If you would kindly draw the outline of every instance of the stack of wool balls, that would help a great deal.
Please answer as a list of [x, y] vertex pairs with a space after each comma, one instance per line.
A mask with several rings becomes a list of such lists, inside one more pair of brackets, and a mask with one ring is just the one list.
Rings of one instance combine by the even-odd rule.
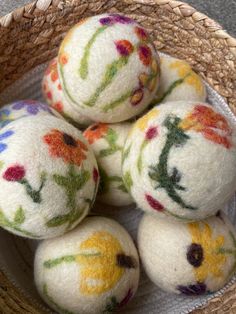
[[[42, 83], [43, 94], [49, 106], [32, 100], [20, 101], [7, 105], [0, 110], [1, 127], [0, 136], [0, 209], [0, 225], [12, 233], [29, 238], [45, 240], [39, 244], [35, 257], [35, 280], [38, 291], [47, 304], [59, 313], [89, 314], [108, 313], [118, 310], [130, 300], [137, 290], [140, 270], [138, 254], [132, 239], [124, 228], [111, 219], [95, 216], [86, 218], [97, 196], [99, 202], [117, 207], [129, 205], [135, 202], [145, 213], [138, 229], [138, 247], [143, 266], [150, 279], [161, 288], [168, 291], [188, 295], [198, 295], [219, 290], [234, 273], [235, 267], [236, 234], [233, 227], [221, 210], [233, 194], [236, 186], [236, 132], [224, 116], [207, 103], [204, 83], [186, 62], [170, 57], [159, 57], [145, 29], [128, 17], [116, 14], [105, 14], [81, 20], [69, 31], [61, 44], [58, 56], [51, 61], [44, 75]], [[146, 111], [135, 123], [132, 119]], [[87, 128], [82, 134], [77, 128]]]

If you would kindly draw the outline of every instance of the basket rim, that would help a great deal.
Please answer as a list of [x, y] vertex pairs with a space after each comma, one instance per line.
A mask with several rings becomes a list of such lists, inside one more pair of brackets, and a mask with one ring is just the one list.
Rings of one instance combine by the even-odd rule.
[[[130, 2], [137, 4], [153, 5], [168, 7], [172, 10], [172, 13], [183, 18], [191, 17], [194, 24], [202, 21], [208, 32], [214, 33], [214, 37], [216, 38], [225, 40], [230, 52], [236, 57], [236, 38], [229, 34], [222, 27], [219, 23], [206, 15], [198, 11], [190, 5], [180, 1], [172, 0], [122, 0], [123, 3]], [[32, 22], [36, 17], [38, 19], [46, 14], [52, 8], [57, 8], [59, 11], [69, 7], [76, 7], [80, 2], [80, 0], [36, 0], [19, 8], [18, 8], [4, 16], [0, 17], [0, 31], [3, 29], [16, 27], [24, 21], [24, 25], [32, 26]], [[0, 277], [3, 281], [0, 286], [0, 310], [4, 311], [7, 307], [12, 309], [3, 313], [14, 313], [20, 310], [23, 312], [42, 314], [42, 310], [38, 308], [36, 304], [9, 279], [6, 272], [2, 269], [0, 269]], [[218, 308], [225, 303], [223, 299], [224, 294], [212, 299], [204, 306], [202, 308], [209, 311], [210, 309]], [[8, 293], [10, 294], [10, 298], [14, 299], [15, 301], [19, 300], [21, 304], [25, 304], [25, 308], [16, 303], [10, 306], [8, 300]], [[230, 293], [231, 300], [236, 292], [236, 287], [233, 285], [226, 290]], [[201, 313], [201, 307], [192, 313]], [[225, 310], [231, 310], [231, 306]]]

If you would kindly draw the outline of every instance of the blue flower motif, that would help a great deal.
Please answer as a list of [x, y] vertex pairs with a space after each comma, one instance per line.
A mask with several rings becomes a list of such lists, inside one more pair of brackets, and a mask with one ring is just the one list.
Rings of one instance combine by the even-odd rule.
[[42, 103], [38, 101], [32, 100], [22, 100], [16, 102], [12, 105], [12, 109], [16, 110], [20, 110], [24, 108], [25, 108], [28, 114], [31, 115], [37, 115], [40, 111], [44, 111], [48, 112], [52, 114], [52, 112], [48, 105]]
[[0, 120], [6, 120], [9, 115], [10, 115], [11, 111], [9, 109], [3, 108], [4, 109], [0, 110]]
[[7, 147], [7, 144], [1, 142], [3, 141], [3, 140], [9, 137], [15, 133], [11, 130], [9, 130], [1, 134], [0, 135], [0, 153], [4, 151]]

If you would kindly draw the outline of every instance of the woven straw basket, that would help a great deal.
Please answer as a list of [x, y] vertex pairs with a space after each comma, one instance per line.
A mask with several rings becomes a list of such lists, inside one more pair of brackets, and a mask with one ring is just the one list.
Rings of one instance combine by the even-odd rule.
[[[58, 46], [68, 29], [83, 17], [99, 14], [103, 12], [120, 12], [135, 19], [148, 29], [158, 50], [183, 59], [189, 62], [198, 73], [222, 96], [226, 99], [232, 111], [236, 114], [236, 40], [228, 35], [217, 23], [188, 5], [178, 1], [167, 0], [54, 0], [38, 0], [22, 8], [18, 9], [4, 17], [0, 18], [0, 92], [15, 81], [32, 68], [49, 60], [57, 54]], [[9, 280], [4, 272], [0, 268], [0, 313], [44, 313], [34, 303], [26, 298]], [[194, 313], [236, 313], [236, 283], [234, 283], [224, 294], [211, 300], [204, 308], [194, 311]]]

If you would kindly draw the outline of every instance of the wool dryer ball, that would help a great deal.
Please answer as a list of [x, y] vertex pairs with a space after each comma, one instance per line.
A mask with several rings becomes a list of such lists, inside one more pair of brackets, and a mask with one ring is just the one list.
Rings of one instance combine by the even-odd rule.
[[97, 160], [101, 179], [100, 182], [100, 186], [98, 194], [98, 199], [103, 203], [115, 206], [124, 206], [133, 203], [133, 200], [125, 187], [122, 178], [121, 168], [122, 156], [122, 150], [127, 136], [132, 124], [124, 121], [123, 123], [111, 124], [100, 123], [94, 124], [85, 130], [84, 135], [91, 146]]
[[1, 167], [0, 172], [0, 226], [15, 234], [31, 238], [48, 238], [60, 235], [75, 227], [87, 214], [96, 195], [98, 183], [98, 173], [97, 164], [93, 153], [88, 146], [80, 131], [63, 120], [49, 116], [29, 117], [14, 121], [0, 130]]
[[152, 282], [153, 282], [162, 289], [168, 292], [187, 295], [199, 295], [216, 291], [223, 287], [235, 272], [235, 262], [236, 234], [234, 228], [227, 218], [223, 213], [219, 212], [217, 216], [213, 216], [205, 220], [189, 223], [176, 222], [156, 218], [155, 216], [149, 214], [145, 214], [141, 221], [138, 231], [138, 245], [140, 257], [145, 271]]
[[36, 285], [41, 296], [49, 306], [59, 313], [89, 314], [106, 313], [115, 312], [125, 305], [133, 296], [137, 290], [139, 278], [139, 260], [137, 251], [131, 238], [125, 229], [115, 221], [107, 218], [99, 217], [88, 217], [74, 230], [61, 237], [43, 241], [39, 246], [36, 252], [34, 272]]
[[161, 56], [160, 61], [161, 74], [160, 79], [160, 86], [157, 91], [155, 98], [152, 102], [154, 105], [158, 103], [166, 103], [166, 102], [183, 100], [192, 101], [199, 101], [203, 102], [206, 101], [206, 89], [202, 79], [197, 73], [195, 73], [187, 62], [174, 58], [165, 56]]
[[153, 98], [159, 85], [159, 77], [160, 73], [159, 64], [159, 57], [145, 29], [128, 17], [115, 14], [105, 14], [87, 18], [82, 20], [69, 31], [60, 46], [58, 58], [58, 67], [60, 79], [64, 93], [67, 98], [74, 106], [75, 110], [88, 117], [99, 122], [105, 122], [112, 123], [126, 120], [142, 112], [149, 104]]
[[0, 109], [0, 128], [1, 128], [13, 121], [22, 118], [30, 116], [35, 117], [35, 116], [54, 115], [55, 115], [59, 117], [61, 116], [53, 109], [49, 107], [45, 104], [38, 101], [29, 99], [24, 99], [26, 100], [19, 100], [11, 103], [4, 106]]
[[233, 194], [236, 186], [236, 132], [225, 117], [208, 104], [183, 101], [166, 103], [154, 108], [135, 123], [126, 141], [123, 152], [123, 162], [122, 173], [125, 184], [139, 207], [145, 211], [152, 212], [161, 217], [168, 216], [176, 219], [193, 220], [205, 219], [223, 207]]
[[42, 82], [42, 89], [44, 97], [49, 105], [60, 113], [66, 119], [70, 122], [80, 127], [87, 126], [94, 122], [88, 118], [84, 116], [73, 108], [73, 107], [69, 102], [64, 96], [58, 74], [57, 65], [57, 56], [49, 64], [44, 74]]

